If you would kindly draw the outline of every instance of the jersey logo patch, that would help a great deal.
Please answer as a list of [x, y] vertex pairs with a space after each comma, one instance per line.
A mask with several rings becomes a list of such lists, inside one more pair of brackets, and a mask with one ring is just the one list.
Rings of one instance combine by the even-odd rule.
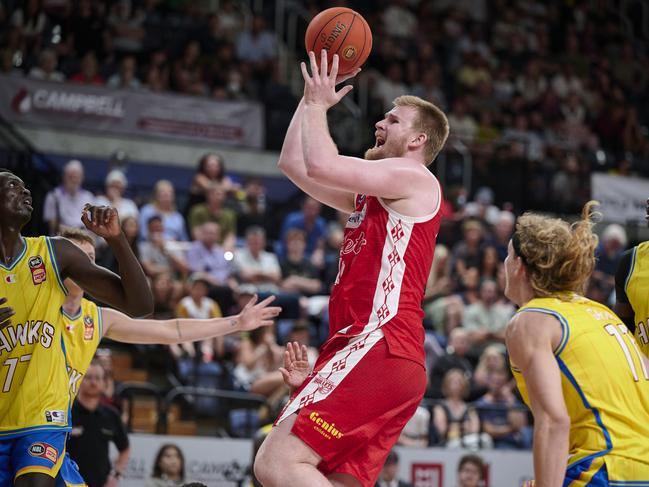
[[314, 377], [314, 381], [318, 386], [318, 392], [322, 394], [327, 395], [334, 389], [335, 383], [322, 376], [319, 374]]
[[58, 410], [45, 410], [45, 417], [47, 422], [49, 423], [66, 424], [66, 416], [64, 411]]
[[17, 278], [15, 274], [10, 274], [5, 277], [5, 282], [9, 284], [13, 284], [17, 282]]
[[39, 458], [44, 458], [51, 461], [52, 463], [56, 463], [58, 456], [58, 450], [52, 446], [46, 443], [39, 442], [29, 445], [28, 452], [31, 456]]
[[87, 315], [83, 317], [84, 327], [84, 340], [92, 340], [94, 335], [94, 322], [91, 316]]
[[32, 276], [32, 280], [34, 285], [40, 285], [41, 283], [46, 281], [46, 272], [45, 265], [41, 256], [37, 255], [29, 258], [28, 263]]

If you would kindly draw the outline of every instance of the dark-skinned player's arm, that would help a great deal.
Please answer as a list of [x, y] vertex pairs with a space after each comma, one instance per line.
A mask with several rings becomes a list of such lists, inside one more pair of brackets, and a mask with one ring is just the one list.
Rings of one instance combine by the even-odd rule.
[[132, 316], [141, 317], [151, 314], [153, 310], [153, 296], [144, 272], [122, 232], [117, 211], [112, 207], [86, 205], [81, 220], [89, 231], [105, 239], [116, 257], [119, 267], [119, 275], [93, 263], [81, 249], [67, 239], [58, 237], [52, 239], [62, 280], [69, 277], [83, 289], [95, 298]]
[[627, 327], [632, 334], [635, 334], [635, 314], [633, 309], [626, 294], [626, 281], [631, 269], [631, 264], [633, 257], [633, 248], [623, 253], [618, 264], [615, 276], [615, 287], [616, 301], [614, 311]]

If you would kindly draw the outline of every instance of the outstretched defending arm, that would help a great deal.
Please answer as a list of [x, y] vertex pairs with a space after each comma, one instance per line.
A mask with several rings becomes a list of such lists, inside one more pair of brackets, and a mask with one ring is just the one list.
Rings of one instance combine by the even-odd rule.
[[507, 347], [511, 360], [521, 371], [526, 383], [535, 423], [533, 453], [534, 461], [535, 483], [536, 487], [551, 487], [562, 485], [565, 475], [568, 457], [568, 445], [570, 422], [561, 387], [561, 373], [553, 352], [554, 348], [555, 334], [560, 334], [559, 324], [554, 317], [532, 312], [526, 312], [517, 314], [507, 328], [506, 335]]
[[104, 328], [104, 336], [120, 342], [143, 344], [172, 344], [202, 340], [224, 335], [235, 332], [252, 330], [261, 326], [268, 326], [272, 324], [275, 317], [279, 315], [281, 308], [268, 306], [275, 298], [271, 296], [256, 304], [257, 296], [253, 296], [240, 314], [221, 318], [207, 319], [172, 319], [168, 320], [136, 319], [131, 318], [113, 309], [102, 308], [102, 317]]
[[[119, 275], [93, 263], [81, 249], [67, 239], [58, 237], [52, 239], [62, 279], [69, 277], [92, 296], [133, 316], [145, 316], [153, 312], [153, 296], [143, 270], [132, 251], [121, 229], [117, 212], [114, 208], [87, 205], [82, 216], [82, 220], [86, 227], [95, 234], [106, 239], [117, 259], [119, 266]], [[92, 214], [90, 219], [88, 213]]]

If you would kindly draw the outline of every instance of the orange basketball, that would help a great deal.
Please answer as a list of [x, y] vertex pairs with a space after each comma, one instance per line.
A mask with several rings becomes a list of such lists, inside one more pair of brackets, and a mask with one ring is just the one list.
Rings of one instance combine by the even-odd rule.
[[334, 7], [321, 12], [312, 19], [307, 28], [305, 39], [306, 52], [313, 51], [319, 63], [321, 49], [328, 50], [328, 61], [330, 67], [334, 53], [339, 55], [339, 74], [347, 74], [363, 64], [369, 56], [372, 46], [372, 35], [368, 23], [360, 14], [348, 8], [342, 7]]

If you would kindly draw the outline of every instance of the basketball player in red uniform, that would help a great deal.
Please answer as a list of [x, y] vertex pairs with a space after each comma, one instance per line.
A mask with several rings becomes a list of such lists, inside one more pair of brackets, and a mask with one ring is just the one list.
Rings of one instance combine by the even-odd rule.
[[434, 105], [412, 96], [401, 96], [394, 101], [394, 106], [376, 126], [376, 145], [365, 153], [365, 159], [341, 156], [329, 134], [326, 112], [353, 88], [346, 86], [337, 91], [338, 59], [335, 55], [329, 75], [326, 54], [323, 50], [319, 69], [314, 52], [309, 53], [311, 75], [303, 62], [301, 66], [305, 82], [304, 95], [288, 128], [278, 166], [300, 188], [323, 203], [350, 214], [341, 250], [339, 272], [330, 297], [330, 333], [312, 373], [301, 383], [291, 383], [291, 376], [299, 376], [298, 371], [284, 371], [290, 385], [297, 386], [289, 402], [262, 446], [255, 462], [255, 474], [265, 487], [373, 486], [389, 451], [422, 399], [426, 385], [421, 301], [431, 265], [440, 221], [439, 210], [442, 197], [439, 183], [427, 168], [441, 150], [448, 136], [448, 123], [445, 115]]

